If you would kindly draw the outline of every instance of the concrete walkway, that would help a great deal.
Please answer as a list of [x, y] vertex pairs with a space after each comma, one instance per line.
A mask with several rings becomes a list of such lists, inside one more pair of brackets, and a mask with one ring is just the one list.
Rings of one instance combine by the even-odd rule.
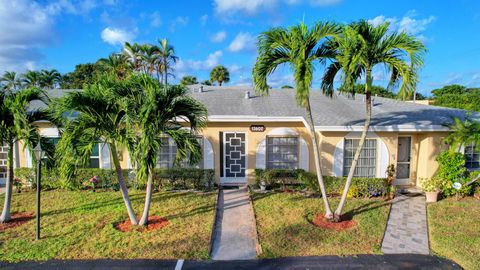
[[418, 194], [401, 195], [399, 194], [394, 198], [386, 230], [381, 249], [385, 254], [403, 254], [407, 253], [418, 254], [429, 254], [429, 244], [426, 214], [425, 196]]
[[244, 260], [253, 259], [257, 256], [256, 248], [257, 244], [256, 227], [255, 219], [247, 187], [242, 187], [238, 189], [221, 189], [218, 200], [218, 205], [217, 218], [215, 224], [215, 228], [212, 251], [212, 260]]

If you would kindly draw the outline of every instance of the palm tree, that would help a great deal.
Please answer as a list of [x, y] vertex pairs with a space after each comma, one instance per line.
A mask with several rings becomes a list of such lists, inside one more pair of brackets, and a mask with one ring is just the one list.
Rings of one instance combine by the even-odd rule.
[[340, 202], [335, 212], [335, 219], [339, 221], [348, 191], [350, 187], [357, 163], [370, 126], [372, 105], [371, 100], [371, 89], [373, 81], [372, 69], [377, 66], [382, 66], [391, 73], [389, 87], [395, 86], [401, 81], [399, 96], [406, 97], [415, 90], [417, 79], [417, 70], [423, 65], [423, 58], [426, 50], [422, 42], [413, 36], [406, 33], [388, 32], [389, 22], [375, 26], [362, 19], [345, 27], [342, 35], [338, 36], [329, 43], [328, 50], [335, 56], [335, 60], [329, 65], [322, 80], [322, 91], [329, 93], [333, 92], [334, 81], [337, 74], [342, 73], [343, 77], [343, 89], [349, 90], [353, 94], [354, 85], [363, 75], [366, 79], [365, 88], [365, 97], [366, 111], [364, 127], [350, 169]]
[[218, 82], [219, 86], [222, 86], [222, 83], [225, 82], [229, 82], [230, 80], [230, 76], [229, 72], [227, 68], [221, 65], [218, 65], [213, 68], [210, 73], [210, 81], [213, 82]]
[[127, 57], [123, 54], [111, 53], [108, 58], [103, 58], [99, 59], [97, 63], [103, 68], [107, 71], [112, 73], [115, 77], [117, 79], [122, 79], [126, 77], [130, 69], [130, 64]]
[[[180, 86], [172, 86], [164, 87], [157, 81], [150, 77], [144, 75], [132, 77], [133, 85], [139, 86], [130, 88], [140, 90], [128, 99], [131, 109], [129, 118], [131, 121], [129, 126], [134, 127], [138, 127], [137, 138], [134, 153], [136, 164], [139, 167], [138, 174], [139, 179], [147, 179], [147, 187], [144, 210], [138, 225], [146, 225], [148, 221], [149, 212], [153, 187], [153, 172], [156, 166], [159, 153], [162, 147], [166, 147], [162, 143], [162, 138], [159, 134], [172, 138], [177, 147], [177, 152], [176, 163], [190, 156], [191, 163], [195, 163], [201, 158], [201, 148], [198, 142], [195, 134], [201, 128], [205, 126], [207, 115], [207, 111], [203, 104], [187, 95], [187, 88]], [[188, 130], [183, 127], [189, 126]], [[178, 119], [182, 119], [181, 123]]]
[[261, 94], [269, 94], [269, 87], [267, 83], [267, 77], [271, 74], [281, 65], [289, 65], [294, 74], [296, 90], [296, 98], [298, 105], [304, 107], [307, 113], [307, 119], [312, 139], [317, 176], [325, 208], [327, 220], [333, 217], [328, 201], [322, 174], [320, 163], [317, 135], [314, 129], [314, 125], [310, 103], [310, 91], [313, 79], [314, 63], [316, 60], [322, 62], [325, 56], [322, 47], [322, 43], [329, 38], [338, 35], [341, 29], [337, 24], [328, 22], [324, 23], [316, 23], [310, 30], [303, 22], [298, 25], [293, 26], [287, 29], [283, 28], [274, 28], [261, 34], [258, 39], [258, 55], [256, 63], [253, 70], [253, 78], [255, 87]]
[[180, 82], [180, 84], [186, 86], [184, 85], [189, 85], [198, 84], [197, 78], [194, 76], [186, 76], [182, 77], [182, 78]]
[[128, 60], [132, 64], [134, 72], [135, 71], [139, 71], [141, 70], [142, 58], [142, 46], [137, 43], [129, 44], [131, 43], [126, 42], [124, 46], [123, 52], [126, 56]]
[[5, 71], [3, 75], [0, 79], [0, 82], [4, 84], [4, 89], [8, 91], [13, 91], [18, 89], [20, 85], [20, 82], [16, 72], [10, 71]]
[[61, 82], [62, 78], [61, 74], [57, 71], [57, 70], [54, 69], [50, 70], [42, 70], [40, 73], [40, 87], [48, 89], [52, 89]]
[[40, 72], [31, 70], [29, 70], [24, 74], [22, 76], [21, 82], [22, 81], [24, 85], [24, 87], [30, 88], [33, 87], [39, 87], [40, 85], [41, 76]]
[[[480, 121], [476, 121], [469, 118], [462, 122], [459, 118], [454, 118], [453, 123], [449, 125], [450, 130], [450, 134], [444, 140], [450, 147], [450, 152], [457, 152], [463, 147], [472, 145], [477, 152], [480, 147]], [[464, 185], [468, 186], [472, 184], [480, 179], [480, 174]]]
[[158, 80], [160, 80], [160, 71], [155, 67], [157, 67], [157, 63], [161, 61], [160, 56], [159, 54], [160, 50], [158, 46], [156, 46], [148, 44], [145, 44], [141, 46], [142, 56], [142, 61], [144, 69], [145, 72], [151, 76], [153, 76], [156, 70], [157, 74]]
[[168, 84], [168, 76], [173, 74], [169, 72], [173, 70], [173, 65], [177, 62], [178, 58], [175, 54], [175, 50], [173, 46], [169, 43], [167, 39], [158, 40], [159, 44], [160, 42], [159, 50], [158, 55], [159, 53], [159, 60], [157, 69], [158, 69], [161, 75], [162, 73], [164, 77], [163, 82], [163, 84], [166, 85]]
[[12, 186], [14, 178], [14, 161], [13, 152], [15, 144], [21, 140], [29, 151], [32, 151], [33, 147], [38, 141], [39, 136], [36, 127], [32, 124], [39, 120], [46, 119], [42, 111], [28, 111], [30, 103], [35, 100], [40, 100], [46, 103], [46, 99], [42, 91], [36, 88], [31, 88], [16, 92], [4, 93], [0, 92], [0, 145], [8, 145], [8, 176], [6, 182], [6, 189], [5, 200], [2, 213], [0, 217], [0, 222], [7, 222], [11, 219], [10, 211], [12, 192]]
[[[126, 114], [126, 107], [123, 101], [122, 92], [129, 88], [123, 81], [116, 80], [112, 75], [100, 77], [97, 82], [93, 84], [85, 86], [83, 91], [71, 92], [55, 103], [55, 119], [64, 119], [64, 129], [63, 134], [59, 143], [57, 152], [64, 155], [61, 158], [70, 162], [79, 160], [81, 165], [87, 164], [93, 148], [98, 142], [102, 141], [109, 145], [112, 155], [111, 155], [124, 201], [131, 223], [135, 225], [138, 223], [129, 198], [128, 191], [123, 175], [117, 152], [119, 146], [128, 146], [131, 142], [130, 138], [132, 138], [131, 131], [125, 124]], [[70, 163], [66, 162], [61, 162], [64, 167], [59, 168], [64, 177], [68, 177], [71, 173]], [[78, 155], [78, 160], [74, 155]], [[68, 116], [76, 116], [73, 118]]]

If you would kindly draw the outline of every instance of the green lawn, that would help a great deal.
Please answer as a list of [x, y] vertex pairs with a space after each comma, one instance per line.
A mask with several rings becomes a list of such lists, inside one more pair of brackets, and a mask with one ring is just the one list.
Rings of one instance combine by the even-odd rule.
[[[170, 224], [162, 229], [145, 232], [134, 231], [125, 233], [119, 232], [114, 228], [114, 224], [127, 218], [126, 210], [120, 192], [62, 191], [47, 191], [42, 193], [42, 237], [41, 241], [35, 241], [35, 219], [19, 227], [8, 229], [0, 234], [0, 258], [5, 261], [60, 259], [126, 258], [188, 258], [205, 259], [209, 258], [209, 251], [211, 231], [213, 223], [216, 193], [201, 194], [185, 192], [174, 193], [160, 192], [153, 195], [150, 214], [163, 216], [169, 220]], [[13, 195], [13, 212], [24, 211], [35, 212], [35, 193], [30, 192]], [[131, 198], [137, 213], [143, 209], [144, 193], [131, 191]], [[3, 204], [3, 194], [0, 198]]]
[[[287, 256], [343, 255], [352, 254], [379, 253], [385, 227], [391, 203], [378, 199], [347, 199], [345, 212], [353, 213], [354, 220], [358, 222], [358, 226], [348, 230], [340, 232], [329, 229], [318, 228], [310, 223], [308, 217], [316, 213], [324, 213], [323, 204], [321, 198], [307, 198], [301, 195], [286, 193], [273, 193], [265, 194], [255, 193], [253, 196], [259, 239], [263, 252], [260, 257], [267, 258]], [[334, 205], [338, 205], [338, 199], [331, 199]]]
[[431, 250], [436, 254], [453, 260], [466, 269], [480, 269], [480, 258], [479, 254], [480, 248], [480, 201], [473, 198], [466, 198], [459, 201], [449, 199], [440, 201], [436, 203], [428, 205], [428, 215], [430, 239]]

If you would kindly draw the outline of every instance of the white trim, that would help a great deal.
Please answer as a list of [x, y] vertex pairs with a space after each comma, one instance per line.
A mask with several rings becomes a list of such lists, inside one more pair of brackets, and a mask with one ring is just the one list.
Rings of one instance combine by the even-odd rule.
[[342, 138], [337, 144], [334, 151], [333, 165], [332, 170], [333, 176], [340, 177], [344, 176], [343, 175], [343, 171], [344, 153], [344, 142], [345, 138]]
[[111, 162], [111, 157], [113, 154], [117, 154], [118, 155], [117, 153], [111, 153], [110, 149], [108, 144], [104, 143], [100, 143], [99, 146], [99, 167], [102, 169], [112, 169]]
[[54, 137], [60, 137], [60, 134], [58, 128], [54, 127], [50, 127], [48, 128], [43, 128], [39, 129], [40, 136], [45, 137], [51, 138]]
[[[439, 125], [431, 125], [427, 126], [415, 125], [396, 125], [392, 126], [372, 126], [369, 128], [369, 132], [395, 132], [399, 131], [404, 132], [426, 132], [443, 131], [447, 131], [451, 130], [447, 127]], [[320, 132], [325, 131], [336, 131], [359, 132], [363, 131], [363, 126], [315, 126], [315, 130]]]
[[206, 169], [214, 169], [214, 153], [212, 145], [208, 139], [204, 136], [202, 136], [203, 138], [203, 163], [204, 161], [203, 168]]
[[310, 159], [309, 153], [309, 149], [307, 144], [305, 140], [300, 136], [299, 137], [300, 150], [299, 153], [299, 168], [305, 170], [305, 171], [309, 171], [309, 157]]
[[377, 168], [376, 177], [379, 178], [385, 178], [387, 177], [386, 173], [389, 163], [389, 158], [390, 156], [388, 148], [385, 142], [380, 138], [377, 139], [378, 144], [377, 153], [378, 158], [377, 161]]
[[267, 136], [297, 136], [299, 135], [297, 131], [291, 128], [275, 128], [268, 132]]
[[265, 169], [266, 167], [266, 139], [264, 139], [258, 144], [256, 152], [256, 168], [259, 169]]

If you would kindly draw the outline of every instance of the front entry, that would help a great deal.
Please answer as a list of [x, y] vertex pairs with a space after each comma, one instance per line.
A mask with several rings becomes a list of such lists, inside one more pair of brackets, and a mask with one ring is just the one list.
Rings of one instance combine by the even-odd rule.
[[396, 179], [394, 185], [410, 185], [410, 179], [411, 147], [411, 137], [398, 137], [398, 145], [397, 150], [398, 148], [397, 158]]
[[246, 145], [246, 133], [234, 132], [224, 132], [223, 135], [222, 145], [223, 151], [223, 166], [222, 170], [221, 184], [247, 184], [246, 171], [247, 162]]

